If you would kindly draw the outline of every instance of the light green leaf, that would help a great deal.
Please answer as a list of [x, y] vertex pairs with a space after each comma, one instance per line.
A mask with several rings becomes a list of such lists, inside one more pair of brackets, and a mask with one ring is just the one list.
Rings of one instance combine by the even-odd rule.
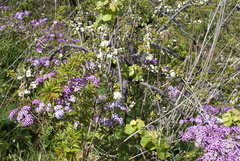
[[137, 124], [138, 123], [134, 120], [133, 119], [130, 123], [130, 125], [134, 125], [133, 126]]
[[140, 142], [141, 146], [144, 147], [151, 141], [151, 139], [147, 137], [142, 137], [142, 138]]
[[109, 7], [114, 13], [116, 10], [116, 6], [115, 8], [114, 4], [110, 3], [109, 6]]
[[143, 121], [140, 119], [135, 120], [137, 121], [137, 129], [139, 129], [139, 130], [143, 128], [144, 126], [145, 128], [145, 124], [144, 121]]
[[134, 68], [131, 66], [128, 68], [129, 76], [133, 76], [134, 74]]
[[129, 134], [133, 134], [136, 130], [136, 126], [133, 127], [132, 125], [128, 124], [125, 126], [125, 132], [124, 130], [125, 133], [131, 135]]
[[103, 15], [102, 20], [106, 22], [106, 21], [110, 21], [112, 19], [113, 15], [111, 14], [105, 14], [107, 15]]

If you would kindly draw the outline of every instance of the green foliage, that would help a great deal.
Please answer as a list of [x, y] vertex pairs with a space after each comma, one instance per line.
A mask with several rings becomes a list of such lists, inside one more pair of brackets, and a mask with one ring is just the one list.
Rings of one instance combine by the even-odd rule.
[[[125, 160], [131, 158], [137, 160], [171, 160], [193, 160], [203, 152], [193, 147], [191, 143], [184, 144], [178, 143], [179, 131], [186, 129], [177, 123], [182, 116], [175, 109], [174, 104], [178, 109], [183, 111], [190, 117], [195, 115], [201, 102], [208, 102], [220, 106], [227, 104], [236, 108], [221, 115], [225, 126], [240, 125], [237, 85], [238, 44], [239, 12], [232, 10], [237, 1], [228, 2], [224, 8], [217, 10], [218, 0], [207, 4], [200, 1], [194, 1], [191, 6], [179, 12], [179, 8], [185, 5], [187, 1], [127, 0], [97, 0], [79, 1], [75, 10], [71, 11], [69, 1], [53, 1], [49, 0], [37, 1], [33, 0], [21, 1], [12, 0], [7, 2], [14, 9], [0, 12], [9, 16], [0, 18], [0, 26], [9, 21], [10, 25], [0, 32], [0, 68], [3, 72], [0, 76], [0, 84], [5, 84], [0, 87], [1, 97], [1, 112], [0, 157], [6, 160]], [[101, 83], [97, 86], [88, 81], [86, 86], [74, 94], [76, 101], [70, 105], [74, 110], [61, 120], [55, 118], [54, 113], [45, 113], [38, 114], [33, 110], [36, 121], [36, 125], [24, 128], [14, 122], [6, 121], [7, 115], [11, 109], [20, 107], [29, 103], [36, 98], [41, 100], [45, 103], [55, 104], [54, 100], [59, 99], [65, 86], [72, 77], [83, 77], [93, 74], [101, 79]], [[102, 123], [93, 121], [94, 116], [110, 118], [113, 113], [118, 113], [121, 109], [115, 108], [112, 112], [104, 109], [113, 102], [113, 92], [117, 91], [121, 92], [122, 85], [118, 73], [119, 69], [122, 75], [122, 79], [128, 81], [126, 100], [120, 99], [129, 111], [120, 113], [124, 118], [124, 123], [131, 122], [123, 127], [115, 124], [111, 127], [105, 127]], [[13, 27], [20, 22], [9, 15], [26, 10], [31, 11], [31, 16], [24, 16], [22, 23], [27, 25], [29, 21], [47, 17], [49, 21], [39, 26], [19, 29]], [[59, 66], [51, 65], [47, 67], [33, 67], [25, 60], [32, 56], [39, 58], [43, 56], [68, 60]], [[59, 43], [56, 37], [52, 37], [46, 43], [42, 42], [39, 47], [44, 48], [42, 53], [36, 52], [35, 42], [48, 37], [53, 31], [45, 32], [52, 28], [48, 25], [55, 19], [59, 20], [62, 25], [57, 32], [62, 33], [61, 39], [67, 40]], [[37, 77], [49, 72], [56, 72], [54, 76], [31, 90], [31, 94], [18, 97], [19, 92], [30, 88], [30, 84]], [[48, 48], [54, 47], [55, 49], [66, 44], [73, 44], [72, 39], [78, 39], [75, 45], [86, 47], [93, 52], [81, 52], [78, 48], [64, 47], [60, 53]], [[182, 86], [178, 98], [174, 100], [169, 93], [168, 86]], [[162, 90], [165, 96], [163, 96], [153, 89], [141, 86], [139, 82], [145, 82]], [[153, 121], [159, 119], [154, 130], [149, 130], [145, 123]], [[115, 49], [119, 57], [120, 69], [116, 66]], [[156, 64], [143, 64], [147, 57], [149, 61], [156, 59]], [[26, 77], [26, 69], [31, 69], [32, 77]], [[100, 102], [97, 98], [99, 94], [106, 95]], [[90, 70], [88, 62], [96, 63]], [[80, 123], [77, 127], [73, 126], [76, 121]], [[174, 54], [181, 56], [184, 60], [177, 58]], [[152, 44], [156, 43], [163, 47], [158, 47]], [[164, 27], [163, 31], [158, 31], [160, 27]], [[134, 61], [133, 54], [138, 55]], [[24, 76], [20, 79], [14, 79], [19, 76]], [[76, 16], [72, 13], [78, 10]], [[171, 20], [171, 17], [176, 14], [175, 18]], [[220, 20], [224, 23], [219, 26]], [[106, 45], [101, 45], [104, 40]], [[191, 96], [185, 96], [186, 92]], [[219, 37], [213, 38], [218, 35], [220, 31]], [[130, 49], [132, 44], [134, 49]], [[34, 145], [38, 145], [35, 149]]]
[[135, 119], [137, 120], [133, 120], [128, 124], [126, 124], [124, 132], [129, 135], [133, 134], [138, 131], [138, 132], [140, 139], [140, 145], [144, 148], [146, 148], [152, 151], [156, 151], [159, 159], [164, 160], [170, 157], [172, 155], [168, 152], [169, 146], [169, 145], [162, 132], [162, 130], [154, 130], [148, 131], [143, 129], [145, 126], [145, 122], [140, 119]]
[[122, 4], [121, 0], [114, 1], [112, 2], [108, 0], [101, 0], [96, 3], [96, 11], [97, 9], [100, 13], [96, 20], [94, 24], [94, 27], [98, 27], [101, 23], [104, 23], [115, 19], [116, 16], [121, 16], [124, 14], [122, 13], [123, 3]]
[[234, 108], [222, 114], [222, 120], [224, 121], [223, 125], [226, 126], [230, 126], [235, 125], [240, 126], [240, 111]]

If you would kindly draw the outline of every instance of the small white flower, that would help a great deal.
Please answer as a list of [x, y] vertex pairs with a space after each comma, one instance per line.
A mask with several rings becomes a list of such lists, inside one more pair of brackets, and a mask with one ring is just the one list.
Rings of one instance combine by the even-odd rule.
[[72, 102], [75, 102], [76, 101], [76, 97], [73, 95], [72, 94], [68, 100]]
[[31, 73], [31, 69], [28, 69], [26, 72], [26, 77], [31, 77], [32, 76]]
[[102, 47], [107, 47], [109, 45], [109, 41], [105, 40], [101, 42], [100, 45]]
[[116, 55], [118, 54], [118, 49], [114, 49], [114, 50], [113, 54]]
[[133, 108], [136, 103], [135, 103], [133, 100], [129, 106], [131, 108]]
[[224, 122], [221, 118], [215, 117], [218, 122], [220, 123], [224, 123]]
[[153, 55], [151, 54], [150, 54], [146, 57], [146, 61], [147, 60], [151, 61], [153, 59]]
[[114, 99], [119, 100], [123, 97], [122, 96], [120, 92], [114, 92], [113, 96], [114, 94]]
[[113, 56], [111, 54], [107, 54], [107, 58], [112, 59]]
[[175, 77], [176, 75], [177, 74], [173, 71], [175, 70], [170, 70], [170, 77]]
[[25, 89], [24, 92], [24, 94], [30, 94], [32, 92], [29, 90]]
[[81, 122], [77, 121], [75, 122], [74, 123], [74, 129], [78, 129], [77, 128], [80, 123]]
[[35, 89], [37, 86], [36, 82], [31, 82], [30, 87], [30, 89]]
[[17, 76], [17, 79], [20, 80], [24, 77], [22, 76]]
[[21, 97], [23, 96], [23, 92], [21, 90], [19, 93], [18, 91], [18, 96]]
[[82, 26], [80, 29], [81, 32], [85, 32], [85, 30]]
[[96, 54], [97, 58], [102, 58], [103, 56], [103, 54], [101, 50], [100, 49], [98, 54]]

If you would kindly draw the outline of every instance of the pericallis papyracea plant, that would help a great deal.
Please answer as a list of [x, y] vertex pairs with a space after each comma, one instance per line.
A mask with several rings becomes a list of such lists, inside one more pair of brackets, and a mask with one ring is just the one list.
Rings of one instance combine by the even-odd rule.
[[198, 161], [236, 161], [240, 160], [240, 126], [231, 126], [231, 127], [222, 125], [225, 122], [216, 116], [221, 112], [225, 112], [231, 109], [231, 107], [221, 108], [216, 108], [210, 105], [203, 105], [199, 108], [203, 111], [195, 117], [185, 120], [180, 120], [179, 124], [189, 123], [190, 121], [193, 125], [187, 127], [185, 132], [182, 132], [182, 141], [186, 142], [187, 141], [194, 141], [195, 147], [203, 149], [203, 155], [196, 160]]

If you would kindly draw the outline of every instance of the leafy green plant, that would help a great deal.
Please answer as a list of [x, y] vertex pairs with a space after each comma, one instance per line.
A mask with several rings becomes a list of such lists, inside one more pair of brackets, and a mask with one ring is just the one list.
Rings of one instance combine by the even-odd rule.
[[138, 132], [140, 139], [140, 145], [144, 148], [146, 148], [152, 151], [156, 151], [157, 155], [159, 159], [164, 160], [170, 157], [172, 155], [168, 152], [169, 146], [169, 145], [162, 132], [162, 130], [144, 130], [145, 126], [145, 123], [140, 119], [135, 119], [137, 120], [133, 120], [128, 124], [126, 124], [125, 129], [125, 133], [130, 135], [136, 133], [134, 132]]
[[234, 108], [230, 110], [229, 110], [222, 114], [221, 120], [222, 119], [224, 123], [222, 124], [225, 126], [230, 126], [235, 125], [240, 126], [240, 111]]

